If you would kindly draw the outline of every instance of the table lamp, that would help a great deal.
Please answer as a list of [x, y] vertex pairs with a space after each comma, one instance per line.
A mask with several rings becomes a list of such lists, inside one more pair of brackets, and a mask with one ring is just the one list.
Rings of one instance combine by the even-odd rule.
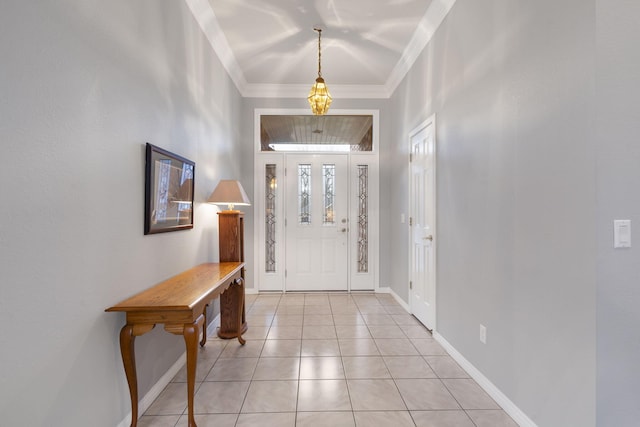
[[221, 205], [227, 205], [229, 211], [234, 211], [234, 206], [250, 206], [251, 204], [250, 200], [239, 181], [235, 180], [221, 180], [207, 200], [209, 203]]
[[[238, 210], [234, 210], [234, 206], [251, 206], [250, 201], [240, 182], [236, 180], [221, 180], [207, 200], [211, 204], [227, 205], [228, 209], [218, 212], [219, 226], [218, 230], [219, 246], [219, 262], [244, 262], [244, 213]], [[236, 305], [238, 301], [244, 301], [244, 281], [241, 286], [232, 286], [220, 296], [220, 326], [216, 334], [221, 338], [229, 339], [237, 336], [238, 316], [242, 316], [241, 325], [243, 334], [247, 329], [244, 302], [240, 308]], [[244, 267], [241, 275], [244, 279]]]

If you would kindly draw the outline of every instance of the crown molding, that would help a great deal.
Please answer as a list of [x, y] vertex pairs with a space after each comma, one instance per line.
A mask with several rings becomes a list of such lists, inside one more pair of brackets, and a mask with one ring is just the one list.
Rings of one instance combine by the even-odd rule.
[[230, 77], [241, 94], [243, 93], [243, 89], [248, 85], [244, 75], [222, 30], [208, 0], [185, 0], [185, 1], [209, 42]]
[[[312, 81], [309, 85], [297, 84], [252, 84], [248, 83], [239, 65], [217, 20], [208, 0], [185, 0], [185, 1], [208, 40], [242, 97], [261, 98], [298, 98], [309, 91]], [[457, 0], [433, 0], [398, 62], [384, 85], [332, 85], [328, 82], [334, 99], [340, 98], [365, 99], [390, 98], [433, 36]]]
[[392, 71], [385, 85], [387, 91], [391, 96], [413, 65], [426, 46], [431, 40], [433, 36], [457, 0], [433, 0], [425, 13], [408, 45], [404, 51], [402, 56]]
[[[305, 97], [309, 92], [313, 82], [307, 84], [291, 84], [287, 85], [265, 84], [247, 84], [242, 92], [242, 97], [255, 98], [298, 98]], [[347, 99], [351, 98], [356, 99], [370, 99], [381, 98], [385, 99], [390, 97], [385, 85], [343, 85], [327, 83], [331, 94], [334, 99]]]

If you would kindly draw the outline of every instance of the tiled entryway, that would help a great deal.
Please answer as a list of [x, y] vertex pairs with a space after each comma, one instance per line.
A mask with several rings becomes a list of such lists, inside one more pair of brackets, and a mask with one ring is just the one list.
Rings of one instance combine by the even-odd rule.
[[[248, 343], [243, 347], [235, 340], [210, 339], [198, 358], [195, 403], [196, 420], [199, 427], [460, 427], [518, 427], [515, 423], [444, 350], [424, 327], [388, 294], [342, 294], [308, 293], [304, 294], [272, 294], [248, 295], [246, 310], [249, 329], [245, 335]], [[138, 425], [142, 427], [186, 426], [186, 381], [184, 367], [145, 413]]]

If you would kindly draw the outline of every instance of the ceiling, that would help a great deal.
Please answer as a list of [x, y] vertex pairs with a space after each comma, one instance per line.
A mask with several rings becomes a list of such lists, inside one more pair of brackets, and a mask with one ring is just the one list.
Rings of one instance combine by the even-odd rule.
[[185, 0], [241, 93], [244, 97], [297, 97], [306, 95], [317, 76], [318, 40], [314, 27], [322, 27], [322, 74], [334, 98], [388, 98], [395, 89], [446, 15], [456, 0]]

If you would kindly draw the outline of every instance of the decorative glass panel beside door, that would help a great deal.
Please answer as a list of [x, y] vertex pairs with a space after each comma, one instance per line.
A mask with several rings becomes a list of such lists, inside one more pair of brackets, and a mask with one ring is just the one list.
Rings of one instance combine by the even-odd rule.
[[276, 272], [276, 193], [277, 185], [276, 164], [267, 164], [265, 167], [265, 272]]
[[269, 291], [284, 291], [284, 273], [286, 268], [285, 257], [285, 242], [284, 227], [285, 223], [284, 202], [285, 197], [284, 184], [284, 165], [282, 156], [265, 155], [261, 157], [256, 169], [256, 202], [255, 206], [256, 218], [254, 242], [256, 262], [255, 275], [255, 283], [260, 290]]
[[358, 234], [357, 239], [358, 243], [357, 264], [357, 271], [360, 273], [364, 273], [368, 272], [368, 214], [368, 165], [358, 165], [357, 169], [358, 171]]

